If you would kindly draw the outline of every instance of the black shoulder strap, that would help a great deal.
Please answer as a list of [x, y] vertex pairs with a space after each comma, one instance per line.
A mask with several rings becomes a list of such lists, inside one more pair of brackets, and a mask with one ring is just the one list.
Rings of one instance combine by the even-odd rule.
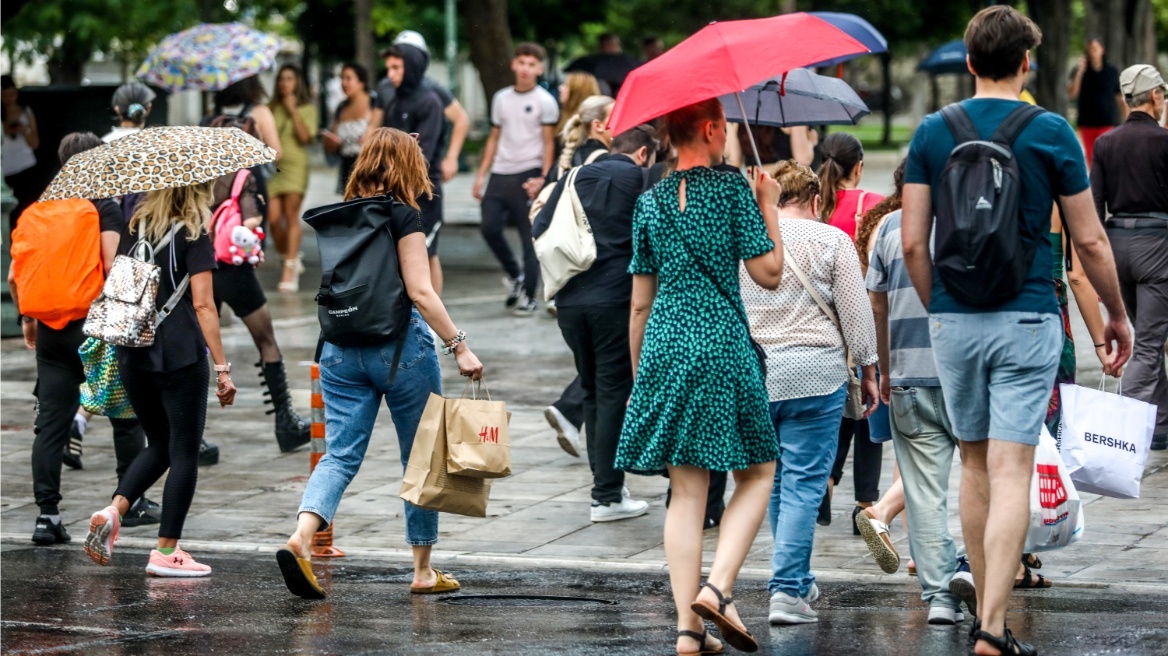
[[1012, 146], [1013, 143], [1030, 122], [1047, 111], [1034, 105], [1024, 104], [1014, 110], [1005, 118], [991, 137], [991, 141]]
[[959, 103], [953, 103], [943, 108], [940, 112], [954, 138], [957, 145], [972, 141], [980, 140], [980, 136], [967, 112]]

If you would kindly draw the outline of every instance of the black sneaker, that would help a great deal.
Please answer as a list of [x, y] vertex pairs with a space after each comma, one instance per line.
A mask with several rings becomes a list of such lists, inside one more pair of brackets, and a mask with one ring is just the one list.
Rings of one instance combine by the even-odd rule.
[[63, 454], [63, 463], [71, 469], [78, 470], [84, 469], [81, 458], [83, 453], [82, 446], [83, 434], [79, 427], [79, 422], [75, 419], [71, 425], [69, 435], [69, 441]]
[[121, 526], [126, 527], [132, 527], [144, 525], [159, 524], [161, 515], [161, 506], [143, 496], [139, 498], [126, 514], [122, 518]]
[[538, 309], [538, 305], [536, 301], [523, 293], [517, 305], [512, 309], [512, 313], [516, 316], [529, 317], [535, 315]]
[[201, 444], [198, 459], [198, 466], [210, 466], [219, 463], [219, 446], [207, 443], [204, 438]]
[[1168, 449], [1168, 434], [1162, 434], [1160, 435], [1154, 435], [1151, 445], [1151, 450], [1163, 450]]
[[816, 524], [820, 526], [830, 526], [832, 521], [831, 508], [831, 493], [826, 490], [818, 508]]
[[519, 303], [523, 290], [524, 276], [517, 278], [503, 278], [503, 285], [508, 288], [508, 295], [505, 302], [505, 307], [509, 308], [513, 308]]
[[40, 545], [49, 545], [59, 543], [67, 543], [71, 542], [71, 537], [67, 532], [62, 522], [53, 523], [47, 516], [41, 515], [36, 518], [35, 529], [32, 538], [33, 542]]

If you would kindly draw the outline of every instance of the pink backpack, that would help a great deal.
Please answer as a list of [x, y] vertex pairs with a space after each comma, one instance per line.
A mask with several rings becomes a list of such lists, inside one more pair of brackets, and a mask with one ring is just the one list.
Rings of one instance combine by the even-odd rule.
[[227, 264], [240, 265], [246, 262], [254, 265], [263, 260], [262, 246], [263, 232], [260, 227], [254, 231], [244, 226], [239, 198], [242, 193], [249, 174], [249, 169], [240, 169], [235, 176], [230, 197], [222, 202], [216, 209], [211, 219], [211, 229], [216, 260]]

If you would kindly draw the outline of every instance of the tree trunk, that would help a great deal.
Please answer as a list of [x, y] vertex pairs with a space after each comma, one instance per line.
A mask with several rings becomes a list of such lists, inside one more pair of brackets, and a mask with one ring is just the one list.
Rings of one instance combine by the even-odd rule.
[[1071, 21], [1071, 0], [1028, 0], [1028, 13], [1042, 31], [1042, 43], [1035, 53], [1035, 60], [1039, 67], [1035, 74], [1035, 94], [1038, 105], [1062, 115], [1066, 116], [1068, 103], [1066, 92], [1067, 62], [1070, 45]]
[[92, 56], [92, 52], [89, 48], [79, 47], [75, 41], [65, 38], [59, 47], [54, 49], [47, 62], [47, 67], [51, 84], [80, 85], [83, 79], [85, 66]]
[[372, 11], [372, 0], [354, 0], [354, 6], [356, 37], [356, 60], [370, 72], [377, 70], [375, 66], [375, 58], [373, 36]]
[[881, 101], [881, 109], [883, 116], [883, 126], [881, 143], [886, 146], [891, 145], [892, 129], [892, 116], [891, 71], [891, 55], [886, 52], [880, 54], [882, 86]]
[[1084, 0], [1084, 7], [1088, 38], [1096, 37], [1102, 40], [1108, 60], [1120, 70], [1135, 64], [1155, 64], [1156, 49], [1152, 0]]
[[508, 20], [507, 0], [462, 0], [460, 4], [461, 12], [466, 24], [467, 37], [470, 45], [470, 58], [479, 73], [486, 97], [490, 100], [495, 92], [513, 83], [514, 76], [510, 69], [510, 63], [513, 58], [513, 42]]

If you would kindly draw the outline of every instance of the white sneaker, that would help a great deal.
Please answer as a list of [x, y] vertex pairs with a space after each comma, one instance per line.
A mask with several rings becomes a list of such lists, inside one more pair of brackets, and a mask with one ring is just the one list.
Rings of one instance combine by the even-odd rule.
[[964, 621], [964, 614], [958, 610], [942, 605], [932, 605], [929, 610], [928, 619], [928, 624], [933, 625], [954, 625]]
[[559, 444], [563, 450], [573, 457], [579, 457], [582, 449], [579, 430], [554, 406], [548, 406], [544, 411], [544, 415], [549, 424], [556, 432]]
[[594, 501], [591, 510], [591, 522], [599, 522], [614, 521], [633, 518], [646, 514], [649, 506], [647, 502], [626, 497], [618, 503], [602, 504]]
[[558, 312], [556, 304], [554, 300], [548, 301], [545, 305], [545, 310], [550, 316], [554, 318], [558, 316]]
[[818, 600], [820, 596], [820, 592], [818, 588], [816, 583], [813, 583], [808, 595], [804, 598], [807, 604], [813, 603]]
[[770, 598], [769, 622], [776, 625], [791, 624], [814, 623], [818, 622], [818, 617], [816, 612], [810, 608], [808, 602], [801, 598], [792, 596], [782, 592], [777, 592]]

